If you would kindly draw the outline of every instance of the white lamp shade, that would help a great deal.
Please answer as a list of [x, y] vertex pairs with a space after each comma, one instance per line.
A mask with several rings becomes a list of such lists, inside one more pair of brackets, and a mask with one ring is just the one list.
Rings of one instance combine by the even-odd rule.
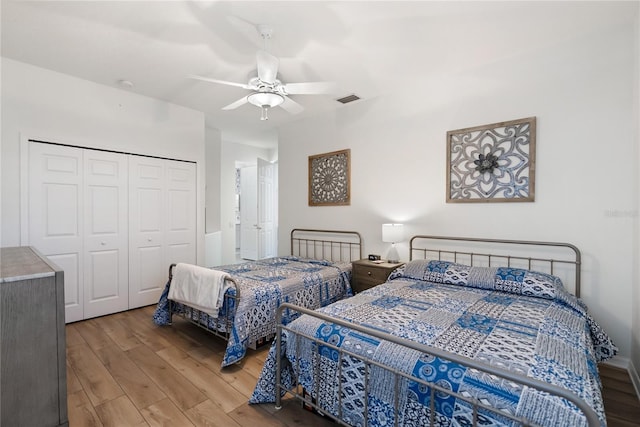
[[270, 107], [272, 108], [281, 104], [284, 102], [284, 97], [279, 94], [270, 92], [255, 92], [247, 96], [247, 101], [252, 104], [259, 107]]
[[382, 241], [389, 243], [395, 243], [400, 242], [404, 240], [404, 229], [403, 224], [382, 224]]

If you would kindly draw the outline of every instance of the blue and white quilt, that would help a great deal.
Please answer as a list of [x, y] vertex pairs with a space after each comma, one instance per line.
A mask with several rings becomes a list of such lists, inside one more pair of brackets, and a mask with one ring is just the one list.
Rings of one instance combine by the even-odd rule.
[[[282, 303], [287, 302], [313, 309], [319, 308], [349, 296], [353, 295], [350, 284], [351, 272], [351, 264], [343, 262], [331, 262], [324, 260], [315, 260], [290, 256], [270, 258], [251, 262], [215, 267], [228, 273], [236, 280], [241, 296], [235, 315], [222, 366], [228, 366], [242, 359], [249, 345], [276, 332], [275, 318], [277, 307]], [[217, 320], [203, 313], [181, 304], [173, 304], [174, 312], [182, 312], [212, 329], [216, 328]], [[154, 322], [159, 325], [169, 325], [169, 306], [167, 298], [169, 287], [168, 282], [153, 315]], [[299, 313], [286, 313], [283, 320], [287, 323], [299, 316]], [[233, 312], [233, 307], [228, 307], [224, 304], [218, 316], [226, 316], [229, 311]], [[227, 291], [235, 295], [235, 288]]]
[[[596, 363], [614, 355], [618, 350], [606, 334], [587, 313], [585, 305], [565, 290], [558, 277], [514, 268], [471, 267], [449, 262], [420, 260], [411, 262], [393, 273], [386, 283], [318, 310], [336, 317], [480, 361], [570, 389], [589, 404], [606, 424]], [[362, 408], [368, 407], [368, 426], [412, 426], [428, 424], [431, 412], [429, 391], [414, 381], [400, 380], [398, 415], [394, 411], [394, 382], [374, 366], [368, 379], [370, 392], [364, 397], [364, 362], [350, 356], [344, 356], [339, 367], [337, 352], [304, 339], [298, 353], [288, 332], [282, 336], [286, 355], [282, 375], [284, 386], [291, 388], [295, 379], [309, 392], [318, 405], [338, 417], [340, 401], [343, 421], [354, 426], [365, 425]], [[565, 400], [435, 357], [368, 336], [309, 316], [304, 316], [289, 324], [292, 328], [358, 354], [367, 355], [384, 364], [468, 396], [473, 396], [503, 411], [530, 419], [544, 426], [579, 426], [587, 423], [580, 411]], [[452, 396], [436, 394], [434, 415], [438, 426], [471, 426], [472, 410], [467, 403]], [[275, 346], [273, 344], [249, 403], [275, 402]], [[513, 425], [509, 420], [481, 409], [478, 424], [485, 426]], [[343, 387], [341, 397], [338, 388], [340, 381]]]

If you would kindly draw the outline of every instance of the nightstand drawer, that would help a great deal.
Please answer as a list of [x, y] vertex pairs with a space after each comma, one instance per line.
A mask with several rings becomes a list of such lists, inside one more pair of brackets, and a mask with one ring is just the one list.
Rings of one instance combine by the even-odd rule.
[[365, 290], [385, 282], [392, 271], [404, 263], [388, 263], [386, 262], [377, 264], [367, 260], [352, 261], [352, 288], [355, 293]]
[[373, 266], [358, 265], [354, 265], [354, 276], [357, 276], [358, 280], [367, 280], [380, 281], [377, 283], [382, 283], [386, 281], [387, 278], [390, 273], [388, 269], [382, 268], [377, 268]]
[[355, 294], [357, 293], [373, 287], [385, 282], [387, 280], [381, 280], [371, 279], [360, 276], [352, 282], [352, 288]]

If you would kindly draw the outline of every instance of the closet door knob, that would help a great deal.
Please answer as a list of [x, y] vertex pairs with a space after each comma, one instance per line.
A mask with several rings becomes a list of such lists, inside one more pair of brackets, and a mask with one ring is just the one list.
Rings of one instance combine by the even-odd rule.
[[102, 246], [106, 245], [106, 242], [102, 241], [101, 244]]
[[152, 238], [148, 238], [147, 241], [150, 242], [152, 241]]

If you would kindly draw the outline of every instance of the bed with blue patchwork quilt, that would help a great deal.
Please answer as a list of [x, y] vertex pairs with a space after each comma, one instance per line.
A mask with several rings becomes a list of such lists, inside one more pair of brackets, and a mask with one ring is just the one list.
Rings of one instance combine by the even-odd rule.
[[[280, 396], [289, 393], [345, 425], [367, 426], [503, 426], [522, 425], [521, 420], [543, 426], [572, 426], [595, 425], [606, 425], [597, 364], [615, 355], [618, 350], [608, 336], [589, 314], [584, 303], [566, 290], [557, 276], [525, 269], [506, 267], [480, 267], [439, 260], [414, 260], [394, 272], [386, 283], [317, 310], [324, 318], [306, 314], [285, 326], [280, 335], [280, 356], [276, 341], [272, 346], [253, 394], [249, 403], [281, 402], [276, 393], [276, 375], [280, 381]], [[569, 392], [589, 408], [591, 424], [578, 407], [564, 398], [534, 387], [538, 382]], [[495, 375], [494, 370], [525, 378], [524, 383]], [[367, 334], [366, 330], [389, 334], [389, 340]], [[474, 366], [464, 365], [468, 359]]]
[[[231, 297], [226, 299], [217, 317], [213, 317], [190, 306], [168, 300], [170, 281], [166, 285], [153, 316], [154, 322], [159, 325], [169, 325], [173, 314], [178, 314], [212, 332], [221, 332], [228, 341], [222, 365], [224, 367], [240, 361], [245, 355], [248, 347], [274, 335], [276, 330], [275, 317], [276, 310], [281, 303], [287, 302], [313, 309], [321, 307], [352, 295], [350, 283], [351, 273], [351, 262], [333, 262], [292, 256], [268, 258], [261, 260], [221, 266], [215, 269], [229, 273], [234, 280], [237, 288], [233, 287], [226, 291]], [[287, 323], [298, 316], [295, 311], [286, 316]], [[238, 291], [241, 298], [233, 298]]]

